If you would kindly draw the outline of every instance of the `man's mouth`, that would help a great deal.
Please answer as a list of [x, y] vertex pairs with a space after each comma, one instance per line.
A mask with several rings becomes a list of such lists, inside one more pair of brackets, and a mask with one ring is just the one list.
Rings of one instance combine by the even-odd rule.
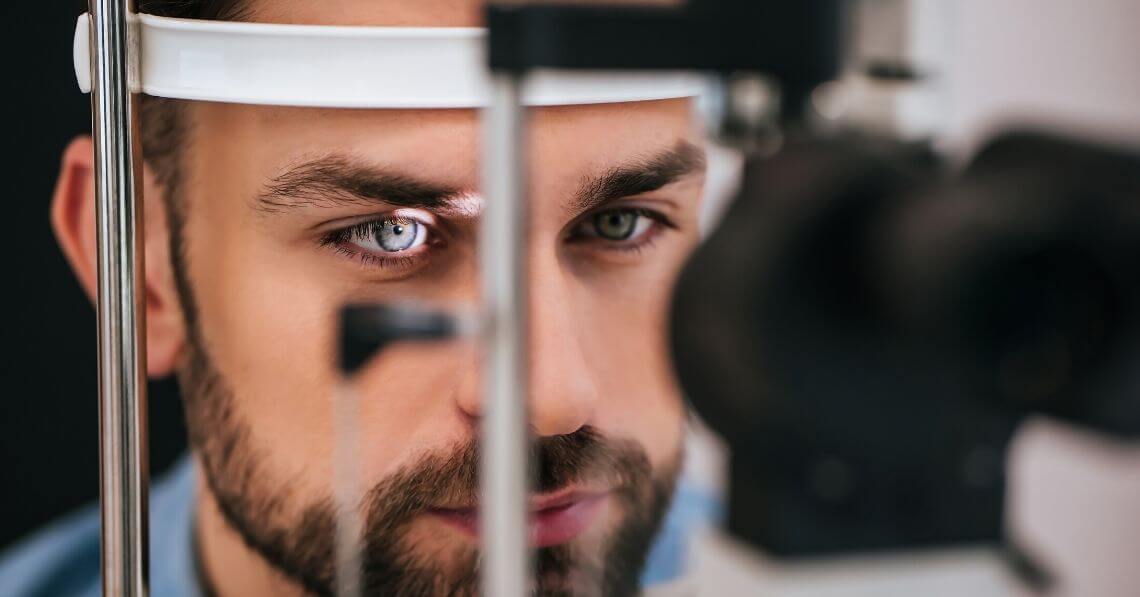
[[[530, 518], [529, 533], [531, 545], [536, 548], [553, 546], [569, 542], [587, 530], [600, 513], [610, 491], [589, 491], [578, 489], [565, 489], [557, 492], [533, 496], [530, 501]], [[454, 508], [432, 508], [428, 512], [473, 538], [479, 538], [479, 519], [477, 506]]]

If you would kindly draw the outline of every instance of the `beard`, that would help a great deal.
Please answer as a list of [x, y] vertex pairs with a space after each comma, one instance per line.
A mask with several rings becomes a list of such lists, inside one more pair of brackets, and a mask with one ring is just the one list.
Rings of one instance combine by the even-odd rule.
[[[312, 594], [333, 596], [336, 583], [335, 549], [337, 517], [332, 492], [299, 505], [288, 483], [276, 481], [265, 464], [267, 459], [251, 440], [251, 426], [235, 409], [236, 400], [225, 379], [209, 358], [194, 317], [187, 317], [188, 341], [187, 361], [179, 374], [190, 441], [201, 464], [209, 489], [226, 523], [269, 564]], [[681, 450], [656, 476], [643, 448], [636, 441], [608, 439], [589, 426], [572, 434], [541, 438], [534, 443], [530, 457], [537, 492], [552, 491], [574, 482], [600, 482], [608, 487], [621, 518], [605, 535], [602, 549], [585, 549], [572, 543], [535, 549], [532, 589], [535, 595], [633, 595], [639, 590], [638, 579], [653, 539], [668, 508], [676, 481]], [[478, 501], [479, 445], [474, 440], [436, 453], [425, 453], [367, 490], [361, 514], [364, 525], [360, 551], [362, 595], [478, 595], [480, 554], [474, 546], [456, 544], [456, 556], [443, 560], [416, 553], [408, 538], [411, 523], [439, 504], [472, 504]], [[192, 304], [183, 298], [184, 309]]]

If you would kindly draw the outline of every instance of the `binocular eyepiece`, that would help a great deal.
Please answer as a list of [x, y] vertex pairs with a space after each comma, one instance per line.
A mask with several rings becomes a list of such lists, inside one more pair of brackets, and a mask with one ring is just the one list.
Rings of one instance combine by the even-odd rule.
[[[779, 154], [747, 164], [742, 190], [717, 231], [694, 255], [681, 277], [673, 308], [672, 346], [679, 377], [693, 405], [733, 448], [733, 495], [729, 501], [752, 500], [765, 508], [730, 508], [730, 528], [777, 553], [814, 553], [1000, 539], [1004, 450], [1018, 422], [1031, 413], [1045, 414], [1125, 437], [1140, 433], [1140, 155], [1044, 135], [1018, 132], [993, 140], [957, 175], [925, 148], [859, 138], [791, 138]], [[945, 504], [957, 504], [966, 514], [945, 512]], [[765, 480], [765, 486], [749, 486], [748, 478]]]

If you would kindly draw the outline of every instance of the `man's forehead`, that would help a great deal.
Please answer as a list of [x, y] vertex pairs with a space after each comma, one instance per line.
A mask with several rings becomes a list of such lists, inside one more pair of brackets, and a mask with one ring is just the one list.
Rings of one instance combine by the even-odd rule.
[[[352, 126], [376, 126], [418, 129], [424, 126], [473, 126], [479, 123], [482, 111], [467, 108], [445, 109], [376, 109], [308, 108], [215, 103], [197, 103], [207, 111], [216, 114], [227, 114], [230, 118], [247, 120], [260, 126], [276, 128], [284, 123], [292, 123], [301, 126], [336, 126], [342, 124]], [[693, 98], [674, 98], [657, 100], [533, 107], [528, 110], [532, 123], [539, 125], [586, 126], [592, 123], [610, 126], [614, 120], [633, 124], [643, 121], [650, 121], [659, 126], [685, 127], [694, 125]]]
[[[201, 103], [199, 130], [208, 149], [198, 154], [204, 168], [212, 172], [232, 171], [233, 175], [260, 189], [266, 181], [287, 180], [291, 189], [314, 161], [345, 157], [351, 168], [332, 168], [336, 171], [377, 169], [385, 178], [413, 179], [463, 190], [477, 188], [481, 133], [480, 112], [473, 110], [365, 110], [297, 108]], [[530, 122], [529, 156], [544, 166], [534, 172], [534, 182], [562, 192], [579, 189], [583, 180], [599, 177], [617, 168], [649, 164], [665, 156], [701, 171], [702, 158], [685, 151], [673, 156], [666, 155], [685, 144], [700, 147], [702, 138], [693, 121], [691, 100], [681, 99], [646, 102], [534, 108]]]
[[[441, 27], [464, 27], [481, 26], [486, 0], [323, 0], [246, 0], [249, 4], [248, 16], [252, 21], [295, 24]], [[560, 0], [564, 2], [586, 4], [678, 5], [683, 0], [575, 0]]]
[[485, 0], [324, 0], [317, 2], [310, 0], [247, 0], [249, 4], [248, 18], [252, 21], [295, 24], [393, 26], [438, 27], [463, 27], [478, 26], [481, 22]]
[[[311, 156], [341, 154], [370, 157], [377, 162], [429, 168], [440, 178], [466, 181], [477, 176], [477, 155], [480, 136], [479, 111], [467, 109], [379, 109], [375, 110], [329, 109], [197, 103], [197, 130], [209, 138], [225, 138], [228, 144], [254, 145], [262, 158], [263, 174], [273, 174]], [[672, 147], [681, 138], [695, 139], [690, 99], [539, 108], [531, 109], [534, 146], [594, 147], [590, 152], [557, 151], [561, 172], [592, 169]], [[242, 18], [257, 22], [328, 25], [407, 26], [476, 26], [481, 23], [485, 0], [247, 0]], [[669, 3], [675, 0], [630, 0], [641, 3]]]
[[[194, 118], [200, 132], [209, 137], [223, 137], [233, 141], [243, 130], [248, 140], [285, 149], [295, 145], [307, 153], [320, 146], [366, 149], [370, 146], [385, 146], [394, 151], [448, 153], [454, 149], [470, 153], [479, 145], [481, 126], [481, 111], [470, 109], [325, 109], [211, 103], [197, 103]], [[600, 145], [617, 149], [649, 145], [670, 145], [680, 138], [696, 139], [700, 136], [699, 123], [694, 115], [692, 100], [682, 99], [531, 108], [528, 128], [534, 145], [551, 144]]]

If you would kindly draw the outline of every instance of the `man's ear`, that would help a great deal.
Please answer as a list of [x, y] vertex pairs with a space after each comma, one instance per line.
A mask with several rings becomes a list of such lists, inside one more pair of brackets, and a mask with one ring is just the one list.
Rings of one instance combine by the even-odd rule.
[[[160, 377], [171, 374], [177, 365], [185, 343], [185, 329], [170, 258], [166, 208], [162, 189], [156, 184], [150, 170], [146, 169], [143, 176], [144, 214], [141, 223], [144, 227], [147, 361], [149, 376]], [[51, 222], [57, 240], [83, 289], [94, 303], [97, 293], [97, 256], [95, 216], [96, 211], [93, 144], [90, 136], [82, 136], [73, 140], [65, 150], [51, 208]]]

